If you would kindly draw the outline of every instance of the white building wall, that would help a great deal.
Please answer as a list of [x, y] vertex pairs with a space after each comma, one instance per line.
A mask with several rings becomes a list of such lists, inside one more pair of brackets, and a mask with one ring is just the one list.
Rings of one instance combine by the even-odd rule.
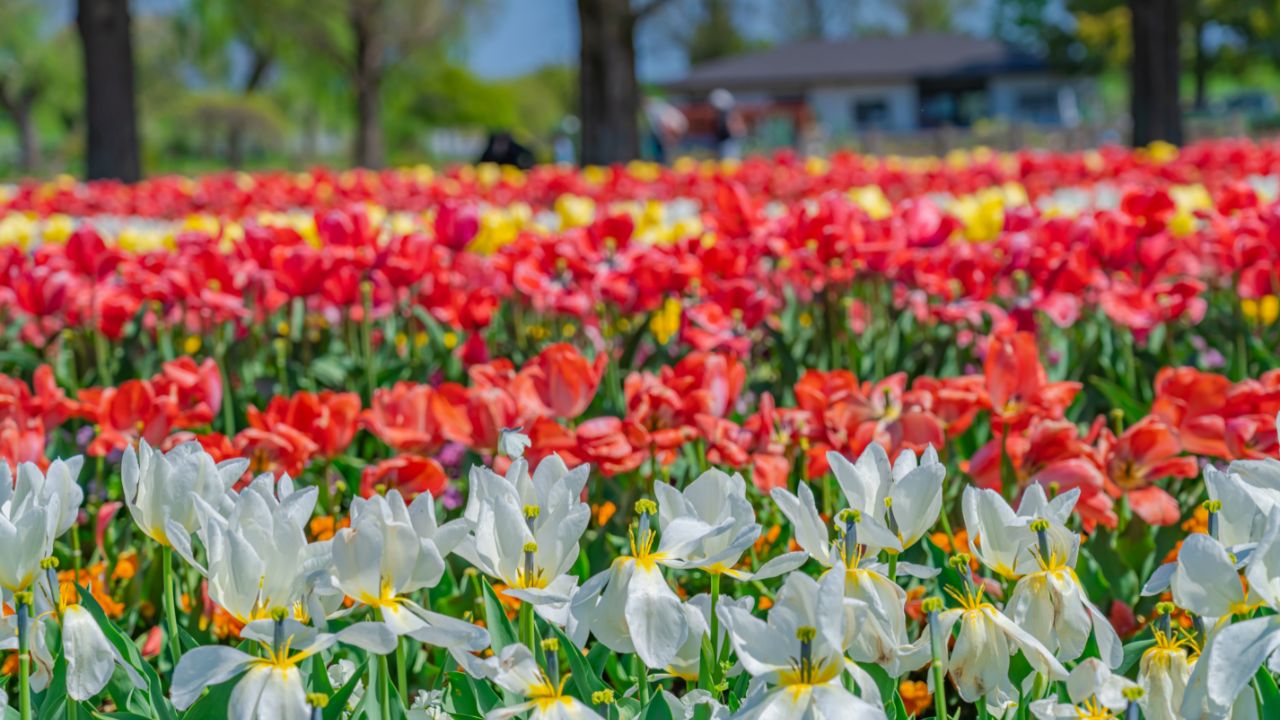
[[[1085, 81], [1073, 81], [1063, 77], [1048, 75], [993, 77], [988, 87], [992, 114], [997, 117], [1020, 122], [1047, 122], [1054, 124], [1074, 125], [1078, 123]], [[1035, 116], [1027, 111], [1027, 103], [1034, 98], [1051, 97], [1055, 107], [1051, 118]]]
[[888, 111], [887, 126], [880, 129], [895, 131], [914, 130], [918, 125], [918, 95], [916, 87], [912, 84], [842, 87], [821, 87], [810, 90], [807, 94], [806, 100], [816, 119], [832, 137], [851, 134], [864, 129], [856, 127], [854, 105], [860, 101], [868, 102], [885, 101]]

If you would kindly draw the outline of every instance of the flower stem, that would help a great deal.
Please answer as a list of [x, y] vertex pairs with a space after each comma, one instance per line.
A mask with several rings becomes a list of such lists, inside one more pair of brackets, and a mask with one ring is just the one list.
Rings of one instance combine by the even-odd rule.
[[408, 657], [408, 651], [407, 639], [402, 637], [398, 640], [397, 649], [396, 667], [397, 671], [397, 686], [402, 699], [406, 705], [410, 702], [409, 688], [408, 683], [408, 669], [407, 665]]
[[536, 639], [536, 631], [533, 610], [533, 606], [527, 602], [522, 602], [519, 609], [518, 622], [518, 628], [519, 638], [522, 643], [526, 645], [535, 656], [538, 651]]
[[165, 545], [162, 549], [162, 560], [164, 591], [164, 606], [167, 624], [167, 631], [172, 664], [176, 668], [180, 655], [180, 646], [175, 587], [176, 579], [173, 572], [172, 564], [172, 547]]
[[928, 619], [930, 634], [932, 659], [931, 668], [933, 673], [934, 687], [935, 715], [938, 720], [946, 720], [947, 716], [946, 709], [945, 684], [946, 669], [943, 660], [943, 654], [946, 650], [946, 639], [942, 635], [939, 617], [939, 610], [942, 603], [936, 598], [930, 598], [933, 602], [928, 612]]
[[710, 641], [713, 652], [713, 656], [717, 666], [719, 662], [719, 621], [717, 611], [720, 593], [721, 573], [712, 573], [710, 581]]
[[889, 553], [887, 560], [887, 577], [892, 581], [896, 581], [898, 559], [898, 555], [895, 553]]
[[15, 598], [17, 617], [19, 648], [19, 703], [21, 720], [31, 720], [30, 673], [30, 639], [29, 634], [30, 616], [29, 594], [16, 594]]
[[379, 694], [380, 706], [382, 720], [390, 720], [391, 716], [390, 699], [390, 689], [391, 681], [389, 675], [388, 659], [386, 655], [378, 655]]
[[638, 654], [633, 656], [632, 666], [638, 689], [637, 693], [642, 708], [649, 704], [650, 691], [647, 675], [647, 669]]

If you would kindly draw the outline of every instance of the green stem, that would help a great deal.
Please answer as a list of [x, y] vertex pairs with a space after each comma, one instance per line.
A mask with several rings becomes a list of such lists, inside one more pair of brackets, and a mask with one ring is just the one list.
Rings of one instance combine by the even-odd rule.
[[396, 662], [397, 674], [397, 684], [399, 692], [403, 701], [407, 705], [410, 701], [410, 689], [408, 683], [408, 669], [407, 665], [408, 657], [408, 643], [407, 638], [402, 638], [398, 641]]
[[896, 581], [896, 576], [898, 560], [898, 555], [895, 553], [889, 553], [887, 561], [887, 577], [892, 581]]
[[[946, 670], [943, 660], [946, 639], [942, 636], [938, 612], [935, 608], [928, 616], [931, 641], [932, 659], [931, 668], [933, 673], [934, 687], [935, 712], [938, 720], [946, 720], [947, 716], [946, 710], [945, 681]], [[982, 700], [978, 704], [983, 705]]]
[[721, 574], [717, 572], [711, 575], [710, 586], [710, 641], [712, 649], [712, 657], [714, 661], [711, 669], [713, 694], [719, 695], [714, 689], [721, 681], [720, 672], [719, 623], [717, 610], [719, 602], [721, 579]]
[[650, 696], [650, 690], [647, 675], [647, 669], [643, 662], [638, 655], [633, 655], [633, 672], [637, 684], [638, 692], [638, 696], [641, 706], [644, 707], [648, 705]]
[[176, 668], [180, 655], [180, 644], [175, 587], [176, 581], [172, 566], [172, 548], [166, 545], [162, 549], [162, 560], [164, 591], [164, 602], [171, 659], [174, 668]]
[[378, 655], [378, 664], [379, 686], [378, 690], [380, 701], [380, 707], [382, 720], [390, 720], [391, 716], [390, 699], [390, 682], [388, 662], [386, 655]]
[[360, 326], [362, 350], [367, 391], [367, 403], [372, 401], [376, 387], [376, 375], [372, 345], [372, 312], [373, 302], [372, 297], [373, 287], [371, 282], [366, 281], [361, 284], [363, 316]]
[[522, 602], [520, 606], [518, 620], [518, 629], [520, 640], [524, 644], [536, 655], [539, 649], [536, 645], [535, 628], [533, 610], [533, 606], [527, 602]]
[[19, 700], [21, 720], [31, 720], [30, 674], [30, 653], [29, 620], [30, 605], [27, 601], [29, 593], [22, 596], [16, 597], [19, 650]]

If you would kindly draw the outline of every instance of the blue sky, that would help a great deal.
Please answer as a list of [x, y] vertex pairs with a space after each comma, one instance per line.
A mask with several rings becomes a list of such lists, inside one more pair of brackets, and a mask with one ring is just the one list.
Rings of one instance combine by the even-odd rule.
[[[465, 53], [470, 68], [483, 77], [498, 78], [517, 76], [549, 64], [570, 64], [576, 62], [578, 50], [577, 0], [493, 0], [491, 10], [468, 30]], [[674, 2], [641, 25], [637, 45], [637, 73], [643, 81], [655, 82], [680, 78], [688, 68], [683, 53], [670, 39], [672, 32], [693, 20], [688, 14], [695, 3]], [[777, 35], [780, 18], [785, 16], [786, 0], [738, 0], [736, 16], [744, 34], [754, 38], [772, 38]], [[847, 8], [845, 12], [832, 16], [831, 35], [840, 35], [856, 13], [858, 21], [894, 26], [893, 0], [863, 0], [856, 3], [832, 3], [832, 7]], [[968, 10], [959, 14], [955, 21], [966, 31], [980, 35], [989, 28], [991, 0], [967, 0]]]

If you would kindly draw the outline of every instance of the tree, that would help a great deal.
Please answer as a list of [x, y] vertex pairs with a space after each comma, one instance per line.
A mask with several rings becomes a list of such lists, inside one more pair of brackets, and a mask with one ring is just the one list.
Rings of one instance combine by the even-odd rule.
[[354, 164], [364, 167], [382, 167], [385, 156], [383, 137], [381, 95], [392, 69], [406, 70], [421, 51], [433, 49], [445, 37], [456, 34], [468, 16], [483, 11], [486, 3], [464, 0], [294, 0], [282, 4], [289, 9], [291, 37], [297, 41], [296, 54], [313, 57], [317, 52], [347, 78], [353, 91], [355, 112]]
[[0, 5], [0, 111], [9, 116], [18, 137], [18, 170], [29, 175], [38, 171], [41, 157], [37, 123], [37, 111], [43, 100], [57, 101], [63, 80], [68, 79], [69, 69], [65, 53], [59, 49], [60, 45], [43, 27], [47, 18], [38, 0], [11, 0]]
[[580, 35], [579, 82], [580, 117], [582, 122], [582, 161], [589, 164], [606, 164], [631, 160], [639, 155], [639, 125], [640, 94], [635, 71], [635, 32], [638, 25], [671, 0], [648, 0], [634, 7], [631, 0], [577, 0]]
[[[195, 0], [190, 7], [195, 33], [195, 46], [202, 66], [223, 78], [221, 84], [240, 96], [240, 101], [221, 93], [209, 99], [222, 110], [221, 116], [225, 121], [226, 162], [234, 168], [242, 165], [247, 135], [273, 110], [257, 96], [278, 62], [283, 42], [281, 34], [287, 30], [289, 19], [280, 13], [281, 4], [272, 0]], [[228, 59], [233, 51], [247, 60], [240, 72], [233, 72]]]
[[1158, 139], [1180, 145], [1182, 139], [1181, 107], [1179, 98], [1180, 60], [1180, 11], [1178, 0], [1129, 0], [1133, 45], [1131, 64], [1131, 87], [1132, 143], [1140, 147]]
[[139, 146], [135, 92], [131, 21], [128, 0], [77, 0], [77, 26], [83, 50], [86, 123], [87, 127], [86, 174], [89, 179], [111, 178], [132, 182], [140, 178]]
[[730, 0], [703, 0], [703, 16], [683, 38], [688, 57], [690, 63], [695, 65], [713, 59], [739, 53], [746, 49], [748, 44], [739, 30], [734, 18]]

